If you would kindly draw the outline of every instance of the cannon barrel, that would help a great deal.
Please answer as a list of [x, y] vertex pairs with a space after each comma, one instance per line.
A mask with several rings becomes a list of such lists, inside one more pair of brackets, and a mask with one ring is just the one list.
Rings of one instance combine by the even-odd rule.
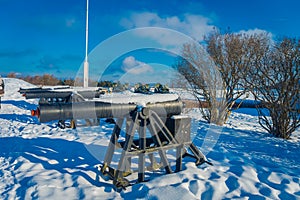
[[25, 88], [19, 88], [19, 93], [23, 94], [26, 93], [36, 92], [47, 91], [59, 90], [64, 89], [69, 89], [72, 87], [68, 86], [62, 86], [58, 87], [41, 87]]
[[[32, 112], [32, 114], [38, 117], [40, 122], [48, 122], [54, 120], [82, 119], [97, 118], [119, 118], [124, 117], [139, 107], [137, 104], [123, 104], [111, 103], [95, 101], [83, 101], [85, 102], [65, 103], [40, 104], [37, 110]], [[155, 112], [160, 116], [167, 117], [180, 114], [182, 112], [183, 104], [180, 100], [171, 101], [154, 103], [149, 103], [144, 107], [144, 111], [151, 110]]]
[[25, 96], [26, 99], [30, 99], [43, 98], [65, 98], [69, 97], [72, 93], [73, 92], [54, 92], [42, 91], [39, 91], [35, 92], [27, 92], [22, 95]]
[[106, 93], [100, 88], [90, 88], [86, 89], [78, 88], [72, 88], [69, 86], [63, 86], [59, 87], [39, 88], [20, 88], [19, 91], [26, 99], [45, 98], [45, 99], [50, 98], [60, 98], [65, 99], [69, 97], [73, 94], [78, 94], [82, 96], [84, 98], [90, 99], [95, 98], [99, 98], [101, 94], [102, 94]]
[[[71, 91], [63, 91], [59, 92], [53, 91], [36, 91], [32, 92], [29, 92], [23, 93], [23, 97], [24, 95], [26, 99], [47, 98], [66, 98], [72, 95], [74, 93]], [[76, 93], [80, 95], [84, 98], [90, 99], [95, 98], [99, 98], [102, 93], [103, 95], [103, 92], [99, 91], [77, 91]]]

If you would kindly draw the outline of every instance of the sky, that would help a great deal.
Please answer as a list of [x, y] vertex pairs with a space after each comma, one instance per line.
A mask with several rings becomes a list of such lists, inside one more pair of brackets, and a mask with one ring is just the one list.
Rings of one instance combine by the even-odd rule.
[[[205, 35], [216, 29], [223, 30], [229, 29], [233, 32], [268, 32], [274, 37], [300, 37], [300, 31], [300, 1], [294, 0], [250, 0], [197, 0], [175, 1], [159, 0], [146, 1], [136, 0], [89, 0], [89, 35], [88, 50], [90, 62], [90, 77], [97, 79], [122, 79], [132, 77], [137, 81], [146, 81], [143, 75], [147, 74], [160, 80], [167, 79], [168, 74], [173, 73], [171, 67], [174, 63], [178, 52], [176, 48], [181, 45], [179, 41], [183, 34], [197, 41], [201, 41]], [[60, 78], [74, 78], [82, 75], [82, 65], [85, 55], [86, 0], [0, 0], [0, 75], [5, 76], [9, 73], [14, 72], [21, 76], [32, 75], [52, 74]], [[143, 27], [157, 27], [165, 29], [146, 29], [142, 31], [135, 29]]]

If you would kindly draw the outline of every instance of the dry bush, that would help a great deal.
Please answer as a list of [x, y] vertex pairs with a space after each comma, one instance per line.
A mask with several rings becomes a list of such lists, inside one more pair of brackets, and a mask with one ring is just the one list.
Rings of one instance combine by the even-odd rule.
[[44, 74], [43, 76], [37, 76], [39, 75], [33, 76], [27, 76], [24, 78], [22, 79], [24, 80], [35, 85], [41, 85], [39, 86], [48, 85], [57, 85], [60, 81], [52, 75], [48, 74]]
[[16, 78], [17, 76], [18, 75], [14, 72], [10, 72], [7, 76], [9, 78]]
[[[181, 78], [181, 87], [190, 91], [197, 100], [198, 100], [200, 109], [204, 119], [211, 123], [219, 125], [223, 125], [226, 117], [226, 109], [224, 109], [226, 102], [224, 102], [223, 83], [222, 79], [219, 72], [215, 67], [211, 59], [207, 58], [205, 50], [199, 46], [194, 44], [187, 44], [183, 46], [182, 56], [177, 62], [175, 66], [183, 78]], [[208, 103], [207, 110], [201, 105], [203, 102], [203, 100]]]
[[300, 126], [300, 95], [299, 91], [300, 85], [300, 41], [295, 39], [286, 38], [274, 44], [269, 43], [269, 47], [262, 47], [261, 56], [254, 64], [253, 62], [251, 73], [246, 80], [247, 80], [255, 98], [263, 103], [267, 110], [258, 107], [259, 115], [259, 122], [262, 127], [270, 133], [278, 137], [286, 139], [290, 138], [291, 134]]
[[[257, 38], [263, 37], [260, 35], [252, 35], [228, 33], [222, 35], [215, 31], [214, 33], [206, 37], [206, 48], [218, 71], [219, 72], [214, 71], [203, 59], [203, 50], [199, 49], [197, 45], [188, 44], [183, 47], [182, 58], [177, 62], [176, 66], [179, 71], [185, 78], [192, 89], [194, 96], [198, 99], [203, 117], [209, 122], [219, 125], [223, 125], [226, 121], [231, 112], [231, 110], [237, 99], [241, 98], [248, 90], [245, 84], [244, 77], [245, 73], [249, 70], [249, 66], [257, 57], [256, 46], [259, 41]], [[209, 104], [208, 108], [203, 109], [203, 100]], [[221, 75], [217, 75], [218, 72]]]

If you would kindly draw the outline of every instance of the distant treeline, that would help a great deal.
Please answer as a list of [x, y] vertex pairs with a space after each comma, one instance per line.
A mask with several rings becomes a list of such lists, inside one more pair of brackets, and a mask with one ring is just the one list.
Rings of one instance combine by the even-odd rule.
[[[18, 78], [35, 85], [47, 85], [51, 86], [60, 85], [79, 86], [83, 86], [82, 80], [69, 78], [70, 79], [60, 79], [50, 74], [39, 75], [31, 76], [17, 76], [17, 74], [13, 72], [12, 72], [7, 75], [8, 78]], [[128, 83], [123, 84], [118, 81], [116, 82], [104, 80], [105, 81], [98, 81], [100, 82], [90, 80], [89, 85], [91, 86], [104, 87], [113, 88], [122, 91], [126, 89], [128, 89], [129, 85]]]
[[50, 74], [39, 75], [31, 76], [24, 76], [18, 77], [16, 73], [12, 72], [7, 75], [8, 78], [19, 78], [25, 81], [35, 85], [67, 85], [74, 86], [75, 80], [70, 78], [71, 79], [59, 79]]

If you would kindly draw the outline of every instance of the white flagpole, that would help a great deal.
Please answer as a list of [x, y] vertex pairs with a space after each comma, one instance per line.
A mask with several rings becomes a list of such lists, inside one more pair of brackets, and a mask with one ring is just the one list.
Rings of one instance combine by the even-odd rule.
[[89, 75], [89, 71], [88, 54], [88, 14], [89, 4], [89, 0], [87, 0], [86, 3], [86, 45], [85, 52], [84, 69], [84, 86], [85, 88], [88, 87]]

